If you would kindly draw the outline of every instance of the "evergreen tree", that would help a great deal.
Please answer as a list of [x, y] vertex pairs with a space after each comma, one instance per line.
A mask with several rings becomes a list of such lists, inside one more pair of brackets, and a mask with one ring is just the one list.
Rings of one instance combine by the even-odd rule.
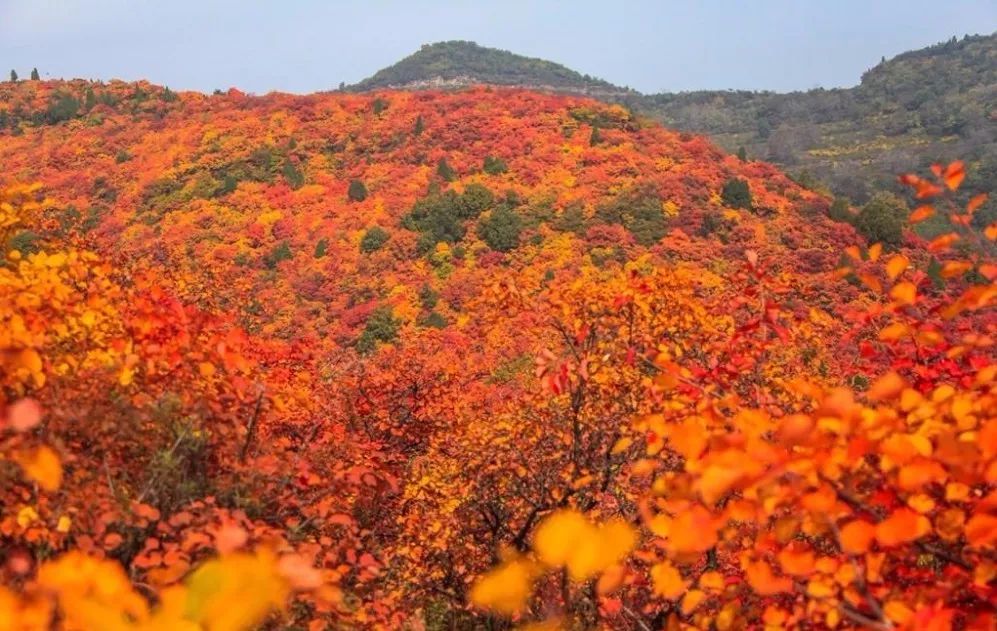
[[882, 192], [877, 194], [868, 202], [864, 205], [854, 221], [855, 228], [872, 243], [879, 242], [892, 246], [896, 246], [900, 244], [902, 237], [902, 232], [908, 216], [908, 208], [902, 199], [891, 193]]
[[350, 182], [348, 190], [348, 197], [351, 201], [358, 202], [364, 201], [368, 195], [368, 190], [362, 181], [355, 179]]
[[360, 245], [360, 251], [365, 254], [368, 254], [378, 250], [390, 239], [390, 235], [387, 231], [380, 227], [375, 225], [366, 231], [361, 240]]
[[593, 127], [589, 142], [590, 146], [595, 146], [603, 141], [601, 133], [598, 127]]
[[731, 208], [752, 209], [752, 199], [748, 183], [744, 179], [730, 178], [723, 186], [721, 194], [722, 201], [727, 206]]
[[31, 72], [30, 79], [35, 81], [40, 80], [40, 76], [38, 71], [37, 68], [33, 68]]
[[741, 162], [747, 162], [747, 157], [746, 150], [744, 146], [740, 146], [737, 151], [737, 156]]
[[448, 163], [445, 158], [441, 158], [437, 166], [437, 173], [444, 181], [451, 182], [456, 179], [456, 173]]
[[422, 115], [419, 115], [416, 120], [415, 125], [413, 131], [413, 135], [420, 136], [423, 132], [425, 127], [424, 122]]
[[10, 81], [13, 82], [17, 82], [18, 80], [18, 75], [14, 69], [13, 68], [10, 72]]
[[507, 252], [518, 246], [522, 227], [522, 220], [517, 213], [508, 206], [503, 204], [497, 208], [486, 218], [479, 223], [478, 234], [494, 251]]

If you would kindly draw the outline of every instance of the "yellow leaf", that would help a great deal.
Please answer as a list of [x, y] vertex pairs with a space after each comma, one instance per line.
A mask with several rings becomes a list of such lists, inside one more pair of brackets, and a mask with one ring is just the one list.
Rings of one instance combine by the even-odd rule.
[[889, 295], [898, 303], [904, 305], [913, 305], [916, 299], [917, 291], [915, 284], [909, 282], [902, 282], [893, 287]]
[[697, 590], [691, 590], [684, 595], [681, 604], [681, 609], [683, 614], [688, 615], [693, 612], [706, 597], [706, 595], [703, 591]]
[[909, 265], [909, 259], [905, 256], [901, 254], [897, 254], [890, 258], [886, 265], [886, 273], [891, 280], [895, 280]]
[[674, 600], [686, 592], [687, 585], [678, 569], [673, 566], [669, 561], [666, 560], [653, 566], [650, 572], [653, 584], [654, 592], [666, 599], [670, 600]]
[[71, 527], [71, 520], [68, 516], [63, 515], [59, 519], [57, 523], [56, 530], [61, 533], [68, 533]]
[[869, 248], [868, 253], [868, 259], [873, 262], [878, 260], [882, 252], [882, 247], [883, 247], [881, 243], [876, 243]]
[[924, 205], [915, 209], [908, 218], [909, 223], [918, 223], [929, 218], [935, 214], [935, 209], [930, 205]]
[[18, 461], [26, 476], [39, 484], [42, 489], [50, 492], [57, 490], [61, 482], [62, 470], [59, 457], [52, 449], [46, 446], [41, 446], [33, 451], [19, 457]]
[[481, 608], [491, 610], [508, 615], [512, 615], [523, 609], [532, 591], [532, 583], [535, 571], [531, 564], [524, 560], [514, 560], [501, 565], [479, 579], [473, 586], [470, 593], [470, 599], [473, 604]]
[[215, 374], [216, 370], [215, 366], [209, 362], [201, 362], [199, 365], [199, 371], [200, 375], [204, 378], [210, 378]]
[[35, 521], [39, 519], [39, 516], [37, 512], [33, 507], [27, 506], [21, 508], [16, 517], [16, 522], [21, 528], [25, 528]]
[[623, 437], [618, 440], [614, 445], [610, 453], [614, 455], [621, 453], [625, 451], [632, 445], [633, 441], [632, 437]]

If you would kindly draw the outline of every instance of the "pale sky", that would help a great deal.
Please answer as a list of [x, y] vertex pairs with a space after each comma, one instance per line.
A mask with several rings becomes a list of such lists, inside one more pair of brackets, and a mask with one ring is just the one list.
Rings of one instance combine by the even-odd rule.
[[0, 74], [13, 67], [25, 78], [36, 65], [44, 78], [147, 79], [177, 89], [211, 90], [233, 86], [256, 94], [270, 91], [311, 92], [357, 81], [434, 41], [462, 39], [558, 62], [576, 70], [646, 92], [728, 88], [786, 90], [855, 85], [863, 72], [885, 57], [968, 33], [997, 32], [997, 0], [588, 0], [538, 1], [516, 0], [0, 0]]

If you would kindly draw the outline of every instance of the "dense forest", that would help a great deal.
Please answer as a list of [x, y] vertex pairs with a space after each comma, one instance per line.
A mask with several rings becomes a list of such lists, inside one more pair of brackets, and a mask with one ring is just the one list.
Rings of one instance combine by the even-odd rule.
[[992, 629], [997, 617], [997, 411], [995, 223], [984, 220], [986, 194], [962, 194], [975, 166], [954, 160], [901, 176], [897, 189], [854, 206], [800, 183], [767, 162], [730, 155], [704, 137], [669, 129], [624, 107], [580, 96], [485, 86], [456, 90], [337, 92], [308, 95], [176, 92], [150, 83], [26, 80], [0, 82], [0, 579], [0, 629], [137, 629], [734, 629], [767, 628]]

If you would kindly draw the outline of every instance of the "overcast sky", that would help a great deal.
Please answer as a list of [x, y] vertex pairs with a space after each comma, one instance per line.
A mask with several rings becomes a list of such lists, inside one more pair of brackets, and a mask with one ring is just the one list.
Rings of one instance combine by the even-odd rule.
[[485, 0], [0, 0], [0, 73], [12, 66], [24, 77], [37, 65], [43, 77], [146, 80], [180, 89], [210, 90], [234, 86], [257, 94], [271, 91], [312, 92], [359, 80], [417, 50], [421, 44], [458, 38], [559, 62], [579, 71], [647, 92], [726, 88], [788, 90], [855, 85], [863, 72], [885, 57], [968, 33], [991, 33], [997, 30], [997, 0], [567, 0], [563, 1]]

